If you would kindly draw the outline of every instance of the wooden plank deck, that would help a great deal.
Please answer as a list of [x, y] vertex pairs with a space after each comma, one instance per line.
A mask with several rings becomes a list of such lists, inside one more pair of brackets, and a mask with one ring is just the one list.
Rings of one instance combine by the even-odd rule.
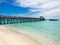
[[40, 21], [40, 18], [36, 18], [28, 17], [24, 17], [12, 16], [4, 16], [0, 15], [0, 24], [8, 24], [19, 23], [30, 22]]

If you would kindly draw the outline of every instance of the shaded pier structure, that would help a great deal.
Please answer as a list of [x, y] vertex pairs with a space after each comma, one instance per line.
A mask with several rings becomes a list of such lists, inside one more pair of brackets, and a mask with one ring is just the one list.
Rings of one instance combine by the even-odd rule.
[[43, 19], [38, 18], [26, 17], [13, 16], [4, 16], [0, 15], [0, 25], [3, 24], [8, 24], [19, 23], [32, 22], [34, 22], [42, 20]]

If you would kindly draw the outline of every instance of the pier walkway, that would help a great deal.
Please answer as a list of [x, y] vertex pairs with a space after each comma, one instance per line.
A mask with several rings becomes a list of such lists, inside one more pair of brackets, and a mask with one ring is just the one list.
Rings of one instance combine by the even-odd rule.
[[29, 17], [25, 17], [13, 16], [4, 16], [0, 15], [0, 25], [3, 24], [8, 24], [19, 23], [32, 22], [40, 21], [40, 18], [35, 18]]

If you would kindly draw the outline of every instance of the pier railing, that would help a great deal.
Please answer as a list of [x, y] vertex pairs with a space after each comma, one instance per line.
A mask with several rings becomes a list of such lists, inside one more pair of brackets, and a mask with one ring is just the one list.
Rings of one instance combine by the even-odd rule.
[[24, 17], [12, 16], [1, 16], [0, 14], [0, 25], [3, 24], [8, 24], [19, 23], [29, 22], [33, 22], [40, 21], [40, 18], [36, 18], [28, 17]]

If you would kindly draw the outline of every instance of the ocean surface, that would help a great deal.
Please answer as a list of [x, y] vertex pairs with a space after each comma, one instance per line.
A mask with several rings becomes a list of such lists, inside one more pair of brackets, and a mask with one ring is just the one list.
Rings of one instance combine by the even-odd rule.
[[18, 31], [19, 32], [23, 34], [32, 38], [33, 39], [34, 39], [43, 45], [60, 45], [60, 21], [40, 21], [36, 22], [29, 22], [23, 23], [11, 24], [7, 24], [8, 27], [12, 30]]

